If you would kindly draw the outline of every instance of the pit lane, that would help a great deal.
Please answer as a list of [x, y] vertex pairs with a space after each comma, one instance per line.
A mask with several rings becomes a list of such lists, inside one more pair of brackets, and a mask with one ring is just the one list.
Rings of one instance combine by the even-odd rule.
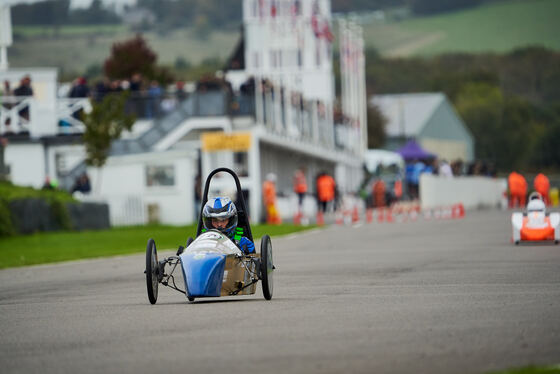
[[181, 293], [161, 287], [157, 305], [149, 305], [146, 294], [143, 254], [113, 258], [4, 270], [0, 271], [0, 363], [2, 373], [100, 373], [401, 373], [477, 373], [531, 364], [560, 364], [560, 246], [515, 246], [511, 244], [510, 212], [474, 211], [461, 220], [419, 221], [396, 224], [365, 224], [358, 227], [338, 226], [273, 240], [274, 257], [276, 268], [273, 301], [265, 301], [259, 288], [254, 296], [208, 299], [189, 304]]

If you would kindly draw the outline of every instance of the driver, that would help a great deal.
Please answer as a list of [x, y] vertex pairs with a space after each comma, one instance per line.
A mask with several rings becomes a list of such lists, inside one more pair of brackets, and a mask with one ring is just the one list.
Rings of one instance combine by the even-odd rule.
[[208, 230], [211, 229], [219, 230], [226, 235], [245, 253], [255, 253], [255, 246], [253, 242], [243, 235], [243, 229], [237, 227], [238, 221], [238, 217], [237, 210], [234, 203], [227, 197], [216, 197], [208, 200], [203, 209], [202, 215], [204, 228]]

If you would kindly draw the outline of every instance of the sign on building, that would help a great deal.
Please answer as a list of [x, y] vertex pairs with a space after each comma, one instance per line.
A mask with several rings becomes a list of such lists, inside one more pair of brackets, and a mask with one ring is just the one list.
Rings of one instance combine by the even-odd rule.
[[206, 152], [222, 151], [227, 150], [238, 152], [250, 150], [251, 146], [251, 133], [235, 133], [213, 132], [207, 132], [202, 134], [201, 138], [202, 144], [202, 150]]

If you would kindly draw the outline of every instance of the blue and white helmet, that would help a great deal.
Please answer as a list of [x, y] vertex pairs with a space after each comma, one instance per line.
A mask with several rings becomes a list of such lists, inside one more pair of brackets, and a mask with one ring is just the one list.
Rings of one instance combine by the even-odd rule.
[[[208, 230], [213, 229], [219, 230], [229, 236], [229, 235], [233, 234], [238, 223], [238, 217], [237, 210], [234, 203], [227, 197], [216, 197], [208, 200], [203, 209], [202, 215], [204, 227]], [[212, 223], [213, 218], [222, 221], [227, 220], [225, 227], [215, 227]]]

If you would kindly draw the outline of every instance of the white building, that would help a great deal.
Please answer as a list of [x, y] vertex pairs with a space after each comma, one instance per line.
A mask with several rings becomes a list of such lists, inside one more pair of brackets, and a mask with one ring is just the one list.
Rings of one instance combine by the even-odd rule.
[[[29, 123], [18, 127], [18, 133], [9, 136], [5, 156], [13, 183], [39, 187], [47, 176], [60, 181], [63, 186], [69, 187], [76, 176], [88, 170], [96, 197], [109, 201], [112, 224], [140, 224], [153, 220], [173, 224], [186, 224], [196, 220], [195, 193], [195, 176], [200, 173], [202, 180], [216, 167], [229, 167], [236, 171], [248, 196], [249, 213], [254, 221], [262, 216], [261, 185], [267, 173], [276, 173], [281, 215], [290, 218], [295, 208], [295, 198], [292, 192], [292, 176], [297, 167], [305, 166], [310, 193], [315, 188], [314, 177], [320, 170], [333, 174], [342, 192], [355, 192], [361, 181], [366, 137], [365, 105], [351, 105], [350, 101], [356, 98], [365, 103], [364, 82], [358, 82], [363, 76], [363, 44], [356, 43], [362, 38], [355, 26], [341, 28], [348, 47], [347, 70], [342, 72], [345, 86], [342, 107], [346, 107], [343, 120], [335, 120], [333, 113], [335, 103], [330, 2], [325, 0], [281, 1], [243, 0], [244, 32], [242, 46], [236, 55], [243, 57], [224, 74], [234, 89], [233, 96], [224, 90], [198, 90], [157, 120], [138, 121], [133, 131], [114, 143], [107, 164], [99, 171], [85, 166], [85, 152], [78, 135], [83, 128], [71, 116], [69, 105], [83, 105], [87, 103], [54, 99], [52, 115], [60, 120], [62, 110], [66, 110], [66, 127], [48, 125], [48, 134], [40, 131], [42, 119], [32, 115]], [[218, 178], [212, 186], [212, 194], [227, 193], [233, 186], [229, 180]], [[0, 73], [0, 80], [8, 73], [15, 79], [21, 73], [8, 70]], [[32, 108], [38, 104], [39, 97], [25, 98]], [[17, 116], [17, 112], [4, 107], [0, 110], [6, 115]], [[306, 204], [312, 213], [314, 205], [311, 195]], [[38, 79], [32, 78], [34, 91], [39, 92]], [[243, 82], [250, 82], [253, 78], [252, 90]], [[6, 135], [6, 127], [0, 126], [0, 130]]]

